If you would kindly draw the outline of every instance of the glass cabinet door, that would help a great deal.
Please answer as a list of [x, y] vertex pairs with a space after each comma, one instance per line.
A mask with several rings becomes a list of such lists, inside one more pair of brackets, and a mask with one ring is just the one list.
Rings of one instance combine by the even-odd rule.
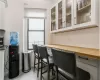
[[72, 1], [74, 0], [66, 0], [65, 4], [66, 2], [66, 27], [68, 27], [72, 26]]
[[56, 30], [56, 7], [53, 7], [51, 10], [51, 31]]
[[79, 24], [89, 22], [91, 21], [91, 0], [75, 0], [77, 1], [76, 4], [77, 2], [76, 6], [77, 5], [76, 9], [77, 7], [76, 12], [76, 17], [77, 15], [76, 20], [76, 24]]
[[58, 29], [59, 29], [63, 28], [62, 23], [62, 1], [58, 3]]

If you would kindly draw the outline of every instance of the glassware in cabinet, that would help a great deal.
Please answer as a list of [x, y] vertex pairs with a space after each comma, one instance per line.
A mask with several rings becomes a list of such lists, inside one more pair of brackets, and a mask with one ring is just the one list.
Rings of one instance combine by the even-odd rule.
[[51, 31], [56, 30], [56, 7], [53, 7], [51, 10]]
[[66, 0], [66, 27], [68, 27], [72, 26], [72, 1], [74, 0]]
[[85, 23], [91, 21], [91, 0], [77, 0], [77, 14], [76, 12], [77, 16], [77, 24]]
[[62, 23], [62, 2], [61, 0], [58, 4], [58, 29], [59, 29], [63, 28]]

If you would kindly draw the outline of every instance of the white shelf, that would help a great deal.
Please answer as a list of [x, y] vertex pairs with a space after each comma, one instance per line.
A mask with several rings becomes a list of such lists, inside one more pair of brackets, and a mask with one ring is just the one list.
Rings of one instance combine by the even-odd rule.
[[58, 18], [58, 20], [62, 20], [62, 18]]
[[[95, 23], [95, 25], [91, 25], [90, 22], [85, 23], [81, 24], [78, 26], [77, 25], [75, 26], [66, 27], [64, 28], [52, 31], [50, 32], [53, 33], [58, 33], [65, 32], [78, 30], [83, 29], [90, 28], [97, 27]], [[86, 25], [87, 24], [90, 26], [83, 26], [81, 25]]]
[[70, 16], [72, 14], [70, 13], [66, 13], [66, 16]]
[[57, 22], [56, 21], [56, 20], [52, 20], [51, 23]]
[[57, 9], [60, 11], [62, 10], [62, 7]]
[[91, 6], [91, 4], [89, 4], [79, 9], [78, 8], [78, 12], [82, 11]]
[[55, 12], [50, 13], [53, 15], [55, 15]]

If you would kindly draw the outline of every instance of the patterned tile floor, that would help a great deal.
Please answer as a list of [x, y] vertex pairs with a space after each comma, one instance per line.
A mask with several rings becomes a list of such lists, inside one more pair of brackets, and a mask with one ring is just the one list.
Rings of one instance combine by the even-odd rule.
[[17, 77], [13, 79], [8, 79], [8, 77], [5, 77], [5, 80], [39, 80], [37, 77], [37, 75], [35, 71], [34, 73], [31, 69], [31, 71], [27, 73], [22, 73]]
[[[37, 78], [37, 72], [35, 70], [35, 73], [32, 69], [30, 72], [26, 73], [19, 73], [21, 74], [17, 77], [13, 79], [8, 79], [8, 75], [7, 78], [6, 76], [4, 80], [39, 80], [41, 79]], [[47, 80], [47, 74], [45, 74], [43, 75], [44, 79], [42, 80]], [[66, 80], [61, 78], [60, 78], [59, 80]], [[59, 75], [59, 77], [60, 77], [60, 76]]]

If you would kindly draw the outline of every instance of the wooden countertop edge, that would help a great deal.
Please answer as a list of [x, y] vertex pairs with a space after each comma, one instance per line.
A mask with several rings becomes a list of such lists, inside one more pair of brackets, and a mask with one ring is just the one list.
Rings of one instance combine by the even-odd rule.
[[[96, 59], [100, 59], [100, 53], [99, 55], [100, 51], [99, 49], [88, 48], [80, 47], [72, 46], [62, 45], [58, 45], [53, 44], [49, 45], [44, 45], [51, 48], [61, 49], [67, 51], [67, 50], [70, 51], [77, 52], [75, 53], [81, 56], [84, 56]], [[86, 53], [90, 50], [94, 51], [91, 53], [95, 52], [97, 53], [93, 54]], [[74, 50], [68, 49], [64, 49], [68, 47], [73, 48]], [[87, 49], [86, 50], [85, 52], [81, 52], [81, 50], [85, 49], [83, 50]], [[80, 51], [75, 50], [76, 49], [75, 48], [79, 50]]]

